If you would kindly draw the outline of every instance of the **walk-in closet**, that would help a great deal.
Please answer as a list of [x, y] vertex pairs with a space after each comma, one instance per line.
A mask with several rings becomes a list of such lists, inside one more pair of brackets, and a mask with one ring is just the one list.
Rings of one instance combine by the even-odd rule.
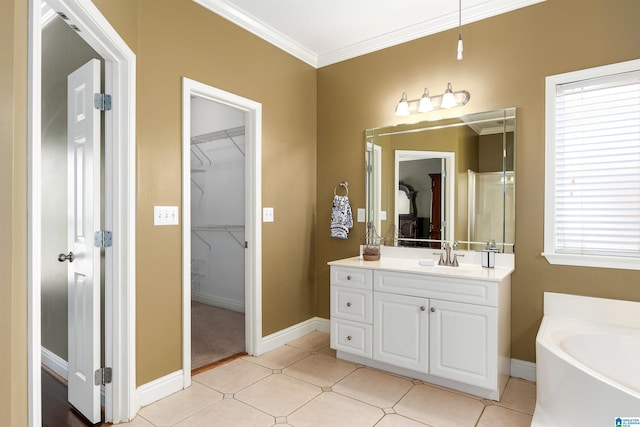
[[192, 369], [197, 369], [245, 351], [245, 135], [245, 112], [241, 110], [198, 96], [192, 96], [191, 102], [191, 287]]

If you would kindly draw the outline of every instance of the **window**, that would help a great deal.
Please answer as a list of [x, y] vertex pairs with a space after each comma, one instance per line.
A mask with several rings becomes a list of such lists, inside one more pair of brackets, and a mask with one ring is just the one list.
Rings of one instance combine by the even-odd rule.
[[551, 264], [576, 265], [640, 270], [640, 59], [627, 62], [546, 77], [546, 146], [544, 255]]

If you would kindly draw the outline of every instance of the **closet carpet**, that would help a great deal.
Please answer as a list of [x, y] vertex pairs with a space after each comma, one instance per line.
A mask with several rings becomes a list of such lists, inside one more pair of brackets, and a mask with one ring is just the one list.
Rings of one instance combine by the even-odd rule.
[[245, 317], [243, 313], [233, 311], [192, 301], [191, 306], [191, 326], [192, 354], [191, 358], [192, 370], [208, 365], [237, 354], [245, 352]]

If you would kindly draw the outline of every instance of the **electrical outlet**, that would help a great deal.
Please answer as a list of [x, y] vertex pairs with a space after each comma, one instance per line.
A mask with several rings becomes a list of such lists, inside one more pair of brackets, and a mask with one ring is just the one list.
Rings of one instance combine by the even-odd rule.
[[263, 207], [263, 222], [274, 222], [274, 208], [272, 207]]
[[358, 208], [357, 211], [357, 222], [365, 222], [365, 209], [363, 208]]
[[154, 226], [173, 225], [179, 225], [178, 216], [178, 206], [154, 206]]

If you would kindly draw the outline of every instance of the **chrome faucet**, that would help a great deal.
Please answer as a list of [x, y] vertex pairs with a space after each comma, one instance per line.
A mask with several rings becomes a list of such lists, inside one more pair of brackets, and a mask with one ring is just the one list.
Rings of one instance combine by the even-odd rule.
[[434, 255], [440, 255], [440, 258], [438, 264], [439, 265], [458, 267], [459, 265], [457, 257], [463, 257], [465, 256], [453, 253], [453, 258], [451, 257], [452, 253], [452, 249], [454, 250], [458, 247], [458, 242], [454, 240], [453, 244], [448, 243], [450, 242], [445, 242], [443, 246], [445, 252], [434, 253]]

